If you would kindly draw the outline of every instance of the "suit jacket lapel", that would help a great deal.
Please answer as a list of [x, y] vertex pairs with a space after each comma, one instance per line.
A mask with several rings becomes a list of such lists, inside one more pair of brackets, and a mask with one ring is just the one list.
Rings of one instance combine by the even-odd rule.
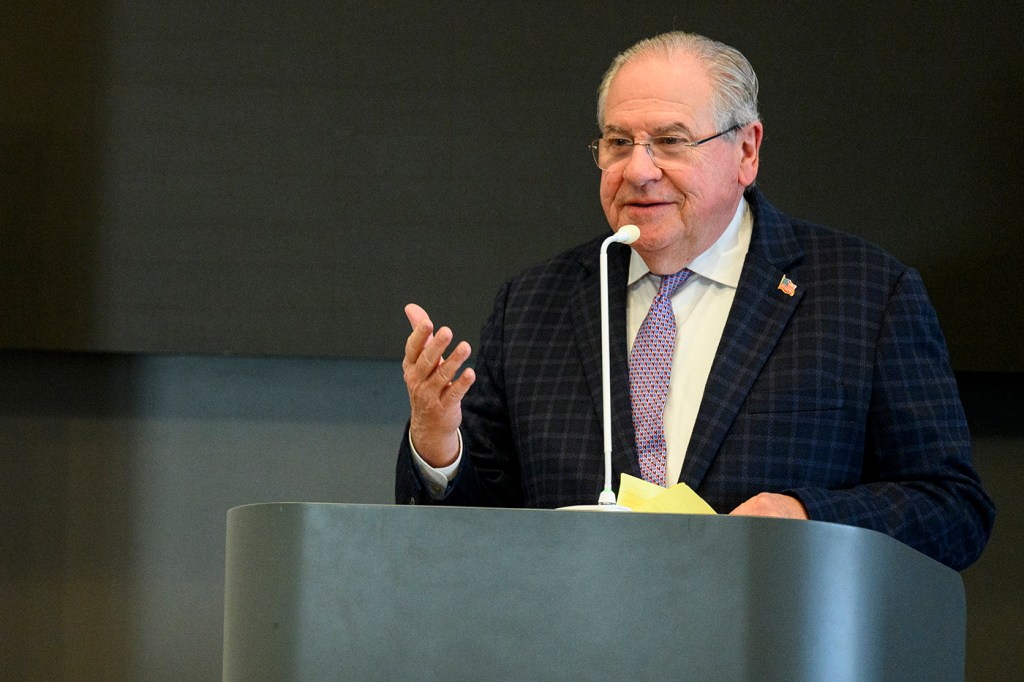
[[795, 295], [789, 295], [778, 289], [781, 277], [804, 255], [793, 234], [789, 220], [768, 204], [754, 188], [746, 196], [754, 215], [754, 226], [750, 245], [735, 296], [707, 383], [685, 459], [680, 479], [695, 489], [699, 486], [752, 386], [776, 344], [806, 290], [806, 284], [798, 281]]
[[[639, 476], [632, 419], [628, 379], [628, 362], [626, 346], [626, 290], [631, 249], [623, 245], [613, 244], [609, 249], [610, 382], [611, 393], [613, 470]], [[588, 272], [574, 294], [573, 327], [599, 425], [602, 417], [601, 344], [599, 249], [595, 246], [592, 259], [588, 257], [585, 264]], [[613, 487], [618, 488], [617, 476]]]

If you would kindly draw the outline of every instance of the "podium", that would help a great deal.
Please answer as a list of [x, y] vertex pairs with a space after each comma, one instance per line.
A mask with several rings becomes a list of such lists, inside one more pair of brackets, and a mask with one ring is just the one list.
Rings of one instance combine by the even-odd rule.
[[406, 506], [292, 503], [239, 506], [228, 511], [223, 680], [858, 680], [963, 680], [965, 650], [965, 595], [959, 574], [889, 537], [874, 531], [820, 522], [735, 517]]

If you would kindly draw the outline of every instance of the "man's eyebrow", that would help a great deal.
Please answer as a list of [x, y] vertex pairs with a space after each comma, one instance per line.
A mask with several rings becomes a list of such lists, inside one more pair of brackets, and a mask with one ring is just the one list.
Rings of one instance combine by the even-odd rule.
[[683, 122], [677, 122], [664, 126], [660, 127], [652, 131], [652, 136], [662, 136], [672, 134], [682, 134], [686, 136], [692, 136], [692, 131]]
[[[652, 137], [662, 136], [676, 134], [681, 134], [685, 136], [692, 136], [692, 132], [688, 126], [680, 121], [656, 128], [650, 133]], [[622, 127], [613, 125], [606, 125], [604, 129], [604, 135], [615, 134], [631, 137], [635, 135], [633, 132]]]
[[632, 133], [624, 128], [618, 126], [610, 125], [606, 125], [603, 132], [604, 135], [613, 134], [617, 134], [625, 136], [632, 136]]

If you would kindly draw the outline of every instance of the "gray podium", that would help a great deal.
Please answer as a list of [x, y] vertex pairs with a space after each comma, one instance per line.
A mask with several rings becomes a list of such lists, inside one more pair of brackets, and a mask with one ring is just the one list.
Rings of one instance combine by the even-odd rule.
[[329, 504], [263, 504], [234, 508], [228, 512], [223, 680], [858, 680], [961, 680], [964, 674], [965, 598], [960, 575], [881, 533], [832, 524], [771, 519], [557, 511]]

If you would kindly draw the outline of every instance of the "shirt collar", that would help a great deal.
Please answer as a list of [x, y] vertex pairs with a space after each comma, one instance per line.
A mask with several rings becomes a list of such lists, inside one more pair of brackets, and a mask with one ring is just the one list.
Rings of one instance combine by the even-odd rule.
[[[745, 198], [741, 197], [735, 214], [723, 233], [714, 244], [692, 261], [687, 267], [694, 273], [717, 283], [734, 288], [737, 287], [752, 233], [752, 214]], [[635, 249], [631, 253], [628, 281], [629, 287], [649, 274], [650, 270]]]

